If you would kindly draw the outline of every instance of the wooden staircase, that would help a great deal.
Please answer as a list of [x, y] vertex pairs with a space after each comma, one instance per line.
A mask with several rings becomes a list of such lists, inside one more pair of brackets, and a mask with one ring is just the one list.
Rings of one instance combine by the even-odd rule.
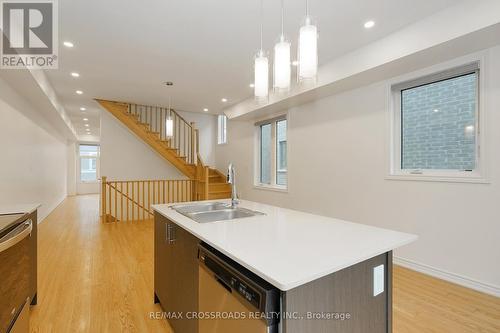
[[[227, 182], [224, 174], [217, 170], [204, 165], [199, 153], [199, 132], [194, 123], [188, 123], [174, 110], [162, 107], [141, 105], [97, 99], [96, 101], [106, 110], [113, 115], [123, 124], [138, 137], [146, 143], [163, 158], [169, 162], [191, 180], [196, 181], [195, 190], [193, 194], [193, 200], [222, 199], [231, 197], [231, 187]], [[172, 131], [168, 132], [165, 124], [168, 119], [172, 121]]]
[[227, 198], [231, 197], [231, 185], [227, 183], [226, 176], [219, 171], [215, 169], [209, 169], [209, 180], [208, 184], [209, 190], [208, 195], [208, 199], [220, 199]]

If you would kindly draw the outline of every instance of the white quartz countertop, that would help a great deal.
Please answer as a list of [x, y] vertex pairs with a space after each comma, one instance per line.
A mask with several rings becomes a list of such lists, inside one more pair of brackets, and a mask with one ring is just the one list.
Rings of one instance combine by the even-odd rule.
[[[283, 291], [289, 290], [407, 244], [416, 240], [416, 235], [399, 232], [302, 212], [249, 201], [242, 200], [238, 206], [265, 213], [266, 215], [227, 221], [204, 223], [198, 223], [176, 212], [168, 204], [153, 205], [153, 209], [208, 244]], [[227, 200], [213, 200], [219, 202], [230, 202]]]
[[31, 213], [37, 209], [41, 206], [39, 203], [27, 203], [25, 204], [0, 204], [0, 215], [9, 214], [27, 213]]

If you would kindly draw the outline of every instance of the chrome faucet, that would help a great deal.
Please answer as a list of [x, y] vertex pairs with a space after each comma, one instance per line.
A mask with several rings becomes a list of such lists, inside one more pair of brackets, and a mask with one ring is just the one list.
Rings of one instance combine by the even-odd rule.
[[230, 163], [228, 167], [227, 181], [231, 184], [231, 208], [235, 208], [239, 201], [237, 197], [236, 183], [235, 178], [235, 171], [234, 167], [232, 163]]

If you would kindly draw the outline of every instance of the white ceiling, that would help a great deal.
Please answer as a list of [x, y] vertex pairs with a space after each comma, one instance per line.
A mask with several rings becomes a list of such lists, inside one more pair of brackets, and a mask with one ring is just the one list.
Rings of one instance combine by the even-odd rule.
[[[71, 1], [59, 1], [59, 37], [61, 41], [58, 70], [47, 71], [49, 78], [71, 118], [79, 135], [84, 135], [83, 117], [88, 118], [92, 134], [99, 135], [99, 109], [92, 99], [97, 98], [165, 106], [171, 93], [173, 107], [182, 110], [200, 112], [206, 107], [213, 113], [220, 113], [222, 109], [247, 98], [253, 94], [251, 87], [253, 57], [259, 46], [259, 0], [248, 1], [222, 0], [217, 1], [197, 0], [151, 0], [147, 1], [101, 0]], [[324, 63], [385, 36], [399, 29], [456, 3], [458, 0], [310, 0], [310, 12], [318, 24], [320, 33], [319, 50], [320, 63]], [[270, 51], [280, 31], [280, 0], [264, 2], [264, 48]], [[292, 42], [292, 47], [296, 46], [297, 34], [305, 9], [305, 0], [285, 0], [285, 33]], [[366, 30], [362, 24], [370, 18], [376, 22], [374, 29]], [[62, 44], [67, 39], [76, 45], [71, 49], [65, 48]], [[175, 85], [171, 89], [161, 84], [165, 81], [173, 81]], [[81, 74], [79, 78], [69, 76], [73, 70]], [[76, 89], [83, 90], [83, 95], [74, 94]], [[228, 103], [221, 103], [222, 96], [228, 98]], [[82, 106], [88, 108], [84, 113], [78, 109]]]

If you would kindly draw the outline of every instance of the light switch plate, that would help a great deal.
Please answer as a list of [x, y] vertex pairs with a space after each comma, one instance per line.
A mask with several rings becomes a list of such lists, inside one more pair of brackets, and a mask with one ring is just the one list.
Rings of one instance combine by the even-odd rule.
[[385, 273], [384, 266], [383, 264], [373, 268], [373, 295], [374, 297], [384, 292], [385, 280], [384, 282], [385, 277]]

